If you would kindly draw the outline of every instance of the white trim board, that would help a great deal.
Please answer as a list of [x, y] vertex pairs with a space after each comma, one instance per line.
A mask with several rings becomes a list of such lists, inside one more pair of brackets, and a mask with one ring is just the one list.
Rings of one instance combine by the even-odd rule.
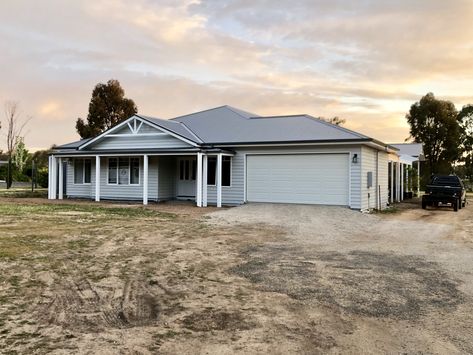
[[[198, 144], [156, 124], [138, 116], [134, 115], [126, 120], [102, 133], [94, 138], [83, 144], [78, 147], [78, 150], [82, 150], [86, 147], [91, 145], [96, 142], [102, 139], [126, 125], [130, 128], [132, 136], [140, 136], [140, 134], [133, 132], [138, 132], [136, 128], [136, 121], [139, 121], [151, 127], [164, 133], [172, 136], [177, 139], [197, 148]], [[134, 121], [134, 127], [129, 123]], [[141, 125], [138, 127], [141, 128]]]

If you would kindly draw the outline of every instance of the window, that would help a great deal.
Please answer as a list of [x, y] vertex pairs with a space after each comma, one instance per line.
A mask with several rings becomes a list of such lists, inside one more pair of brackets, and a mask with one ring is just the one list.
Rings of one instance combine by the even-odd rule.
[[215, 157], [208, 157], [208, 163], [207, 169], [208, 167], [207, 176], [207, 184], [210, 185], [216, 185], [216, 174], [217, 158]]
[[108, 184], [116, 184], [125, 185], [134, 184], [138, 185], [140, 182], [140, 158], [136, 157], [129, 158], [127, 157], [122, 157], [118, 158], [108, 158]]
[[118, 159], [116, 158], [109, 158], [108, 161], [108, 183], [111, 184], [117, 184], [117, 169]]
[[[231, 186], [231, 157], [227, 156], [222, 156], [222, 186]], [[217, 157], [208, 157], [208, 161], [207, 182], [208, 185], [216, 185]]]
[[120, 157], [119, 160], [118, 179], [118, 184], [122, 184], [125, 185], [129, 184], [129, 171], [130, 173], [129, 164], [129, 158], [124, 158]]
[[130, 169], [131, 173], [130, 178], [130, 184], [138, 184], [140, 183], [139, 178], [140, 178], [139, 174], [140, 170], [140, 159], [137, 157], [135, 157], [130, 159], [130, 164], [131, 168]]
[[89, 159], [75, 159], [74, 162], [74, 184], [90, 184], [91, 182], [91, 160]]
[[179, 165], [179, 179], [182, 181], [186, 181], [195, 180], [196, 178], [196, 160], [194, 159], [181, 159]]
[[90, 184], [91, 182], [91, 160], [89, 159], [85, 159], [84, 162], [84, 183], [86, 184]]
[[227, 156], [223, 156], [222, 159], [222, 186], [230, 186], [231, 184], [231, 157]]

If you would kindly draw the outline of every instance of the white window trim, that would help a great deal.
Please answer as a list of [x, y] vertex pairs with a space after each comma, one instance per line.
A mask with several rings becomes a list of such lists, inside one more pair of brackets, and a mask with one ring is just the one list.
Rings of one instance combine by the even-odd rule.
[[[195, 179], [192, 179], [193, 166], [192, 165], [194, 161], [196, 165], [196, 175], [197, 173], [197, 163], [196, 159], [192, 159], [192, 157], [188, 158], [186, 157], [182, 157], [178, 159], [177, 170], [177, 178], [178, 182], [196, 182], [197, 180], [197, 175]], [[189, 161], [189, 179], [185, 179], [185, 170], [184, 173], [184, 179], [180, 179], [181, 167], [181, 162], [186, 162], [184, 161]]]
[[[223, 157], [229, 157], [230, 159], [230, 185], [223, 185], [223, 180], [222, 183], [222, 188], [227, 188], [227, 189], [232, 187], [232, 183], [233, 167], [233, 156], [228, 155], [224, 155], [222, 158], [222, 173], [223, 171]], [[215, 184], [207, 184], [207, 186], [214, 187], [216, 187], [217, 173], [217, 163], [215, 166]], [[209, 155], [209, 157], [207, 158], [214, 157]]]
[[[120, 157], [116, 156], [118, 157], [108, 157], [107, 160], [106, 168], [107, 172], [106, 184], [112, 186], [141, 186], [142, 176], [142, 164], [140, 156], [126, 157]], [[126, 184], [119, 184], [119, 158], [128, 158], [128, 171], [129, 169], [128, 178], [128, 183]], [[139, 160], [139, 176], [138, 183], [131, 183], [131, 158], [138, 158]], [[109, 163], [110, 159], [116, 159], [117, 161], [116, 180], [117, 178], [116, 183], [110, 183], [109, 180], [109, 172], [110, 174]]]
[[[92, 179], [92, 161], [91, 163], [91, 167], [90, 182], [86, 183], [85, 180], [85, 162], [86, 160], [90, 160], [92, 159], [84, 158], [77, 158], [79, 159], [74, 159], [73, 168], [73, 185], [81, 186], [84, 185], [91, 185]], [[75, 180], [75, 172], [76, 164], [75, 166], [77, 160], [81, 160], [82, 162], [82, 183], [76, 183]]]

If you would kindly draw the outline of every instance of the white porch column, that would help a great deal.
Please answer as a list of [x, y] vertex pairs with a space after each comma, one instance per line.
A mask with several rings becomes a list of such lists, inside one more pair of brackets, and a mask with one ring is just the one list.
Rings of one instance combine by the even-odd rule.
[[217, 157], [217, 182], [216, 180], [217, 186], [217, 207], [221, 207], [222, 205], [222, 154], [218, 154]]
[[202, 207], [202, 171], [203, 173], [202, 164], [203, 156], [201, 152], [197, 152], [197, 162], [196, 183], [196, 203], [197, 207]]
[[401, 171], [400, 175], [401, 181], [401, 186], [400, 190], [401, 194], [400, 199], [402, 202], [404, 199], [404, 177], [405, 179], [404, 172], [404, 164], [401, 163]]
[[51, 164], [51, 156], [48, 156], [48, 199], [51, 199]]
[[59, 171], [57, 172], [59, 173], [58, 180], [59, 178], [58, 185], [58, 199], [62, 200], [63, 198], [63, 193], [64, 189], [63, 182], [63, 160], [60, 156], [60, 158], [58, 158], [58, 167]]
[[407, 165], [406, 168], [406, 190], [407, 192], [411, 191], [411, 182], [409, 178], [409, 165]]
[[96, 157], [95, 172], [95, 201], [100, 201], [100, 156], [97, 155]]
[[390, 183], [391, 188], [390, 195], [390, 202], [393, 203], [394, 201], [394, 190], [395, 192], [394, 185], [394, 163], [392, 160], [390, 169], [391, 171]]
[[57, 160], [55, 156], [51, 156], [51, 164], [50, 168], [51, 178], [51, 199], [56, 199], [57, 193]]
[[420, 197], [420, 160], [418, 160], [417, 163], [417, 197]]
[[401, 202], [401, 192], [400, 194], [401, 188], [400, 190], [401, 184], [401, 163], [397, 162], [396, 165], [396, 202]]
[[143, 205], [147, 205], [148, 203], [148, 180], [149, 176], [148, 172], [149, 168], [149, 159], [148, 155], [145, 154], [143, 157]]
[[208, 180], [207, 182], [208, 172], [208, 157], [207, 155], [203, 155], [203, 159], [202, 186], [202, 205], [203, 207], [207, 207], [208, 199], [207, 192], [207, 188]]
[[53, 199], [55, 198], [54, 189], [54, 175], [55, 171], [54, 167], [55, 163], [54, 156], [50, 155], [52, 156], [49, 156], [48, 175], [48, 197], [49, 199]]

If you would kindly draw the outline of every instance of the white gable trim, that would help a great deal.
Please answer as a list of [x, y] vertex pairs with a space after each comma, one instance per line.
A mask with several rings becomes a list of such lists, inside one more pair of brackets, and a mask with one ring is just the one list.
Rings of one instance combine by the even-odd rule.
[[[187, 139], [151, 122], [145, 120], [138, 116], [135, 115], [113, 127], [109, 129], [92, 139], [82, 145], [78, 147], [78, 150], [82, 150], [100, 140], [109, 136], [112, 137], [123, 136], [141, 136], [137, 133], [144, 123], [162, 132], [160, 133], [154, 133], [142, 134], [143, 136], [167, 134], [172, 136], [192, 146], [196, 147], [199, 145]], [[114, 132], [125, 126], [127, 124], [132, 133], [128, 134], [111, 134]], [[138, 126], [138, 128], [136, 124], [138, 120], [140, 123]]]
[[[197, 147], [200, 145], [190, 140], [185, 138], [180, 135], [176, 134], [173, 132], [154, 123], [149, 121], [144, 118], [138, 117], [139, 119], [153, 127], [178, 139], [187, 143], [195, 147]], [[190, 131], [194, 136], [196, 135], [194, 133]]]

